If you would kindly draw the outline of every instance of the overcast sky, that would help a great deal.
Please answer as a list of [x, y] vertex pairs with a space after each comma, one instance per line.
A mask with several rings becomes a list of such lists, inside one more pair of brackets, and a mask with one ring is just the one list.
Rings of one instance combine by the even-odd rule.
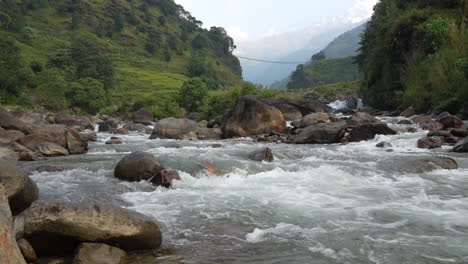
[[204, 22], [204, 27], [214, 26], [213, 25], [225, 27], [229, 33], [237, 42], [246, 40], [250, 41], [262, 38], [267, 36], [296, 30], [334, 18], [358, 22], [370, 17], [373, 7], [378, 0], [174, 0], [198, 19]]

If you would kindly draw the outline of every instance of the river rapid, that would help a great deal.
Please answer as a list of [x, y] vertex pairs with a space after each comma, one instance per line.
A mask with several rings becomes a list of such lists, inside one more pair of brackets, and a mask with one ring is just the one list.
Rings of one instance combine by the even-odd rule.
[[[89, 154], [64, 157], [22, 164], [28, 170], [44, 164], [73, 168], [64, 172], [32, 172], [32, 178], [39, 186], [41, 199], [55, 199], [76, 202], [89, 202], [118, 205], [157, 218], [162, 230], [164, 247], [175, 249], [176, 258], [161, 259], [158, 263], [199, 263], [203, 264], [238, 263], [292, 264], [371, 263], [468, 263], [468, 155], [451, 153], [447, 147], [433, 151], [416, 149], [416, 141], [428, 132], [419, 131], [411, 134], [402, 132], [394, 136], [379, 136], [374, 140], [346, 145], [297, 145], [256, 143], [248, 139], [208, 141], [149, 140], [147, 135], [134, 133], [123, 137], [124, 145], [105, 145], [111, 134], [99, 133], [97, 142], [91, 144]], [[113, 169], [121, 158], [134, 151], [144, 151], [152, 153], [159, 158], [164, 166], [179, 171], [183, 180], [176, 182], [171, 189], [157, 188], [146, 182], [130, 183], [113, 178]], [[441, 154], [455, 158], [461, 167], [457, 170], [415, 174], [403, 173], [402, 168], [417, 159]], [[271, 163], [259, 163], [247, 159], [248, 153], [267, 146], [273, 150], [275, 161]], [[203, 160], [211, 160], [221, 169], [216, 175], [207, 175], [200, 172], [198, 165]], [[374, 147], [381, 141], [391, 142], [394, 146], [392, 152]], [[415, 126], [390, 124], [392, 128], [402, 131]], [[392, 123], [403, 118], [382, 118], [387, 122]]]

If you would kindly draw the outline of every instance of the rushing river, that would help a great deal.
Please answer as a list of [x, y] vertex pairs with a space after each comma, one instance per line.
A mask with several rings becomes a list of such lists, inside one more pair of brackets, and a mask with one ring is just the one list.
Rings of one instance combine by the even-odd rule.
[[[74, 202], [94, 202], [122, 206], [155, 217], [161, 225], [165, 248], [175, 248], [181, 263], [219, 264], [224, 263], [300, 264], [343, 263], [357, 264], [372, 263], [412, 264], [425, 263], [468, 263], [468, 155], [448, 152], [449, 148], [433, 151], [417, 149], [415, 142], [427, 133], [421, 131], [412, 134], [403, 133], [393, 136], [380, 136], [374, 140], [346, 145], [282, 145], [254, 143], [250, 140], [200, 141], [148, 140], [148, 135], [134, 134], [123, 136], [126, 145], [104, 145], [111, 135], [100, 133], [98, 142], [91, 144], [89, 154], [50, 159], [46, 162], [33, 162], [22, 165], [32, 168], [45, 164], [75, 168], [71, 171], [34, 173], [31, 178], [38, 183], [42, 199], [56, 199]], [[147, 151], [157, 156], [166, 167], [178, 170], [183, 180], [175, 183], [172, 189], [156, 188], [145, 182], [133, 183], [123, 182], [113, 177], [113, 169], [121, 158], [134, 151]], [[413, 160], [442, 153], [455, 158], [460, 166], [460, 170], [415, 174], [402, 173], [402, 168]], [[258, 163], [247, 159], [247, 153], [266, 146], [272, 149], [276, 159], [273, 163]], [[203, 160], [211, 160], [221, 169], [216, 175], [200, 174], [198, 164]], [[376, 143], [385, 140], [394, 144], [393, 153], [375, 147]], [[409, 126], [390, 125], [402, 132]], [[212, 144], [223, 144], [220, 149]]]

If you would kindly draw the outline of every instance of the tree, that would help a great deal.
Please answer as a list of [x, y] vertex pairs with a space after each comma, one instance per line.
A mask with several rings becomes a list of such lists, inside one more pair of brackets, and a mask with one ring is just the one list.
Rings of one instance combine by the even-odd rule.
[[67, 93], [67, 97], [68, 97], [72, 105], [79, 107], [87, 112], [91, 114], [95, 114], [101, 109], [105, 107], [107, 101], [106, 92], [102, 83], [98, 80], [91, 78], [87, 77], [81, 79], [76, 82], [71, 83], [69, 92]]
[[311, 59], [312, 62], [323, 60], [327, 59], [326, 58], [326, 56], [324, 52], [322, 51], [318, 53], [313, 55]]
[[307, 88], [308, 84], [308, 82], [305, 76], [304, 71], [304, 66], [305, 65], [301, 64], [297, 66], [296, 71], [293, 72], [290, 79], [289, 84], [288, 82], [287, 86], [289, 90], [294, 89], [302, 89]]
[[12, 19], [11, 18], [8, 14], [1, 12], [0, 13], [0, 28], [4, 28], [4, 29], [8, 30], [11, 23], [12, 23]]
[[9, 95], [15, 96], [19, 95], [25, 83], [21, 70], [23, 66], [20, 55], [20, 51], [13, 40], [5, 35], [0, 35], [0, 90], [3, 98]]
[[202, 104], [203, 104], [204, 100], [208, 94], [208, 89], [205, 83], [201, 79], [197, 78], [193, 78], [192, 80], [186, 81], [182, 87], [179, 91], [179, 100], [181, 105], [189, 111], [197, 111]]
[[40, 75], [40, 84], [37, 89], [39, 103], [48, 109], [53, 110], [62, 110], [68, 107], [69, 104], [66, 98], [66, 95], [69, 89], [69, 87], [65, 77], [63, 73], [56, 69], [48, 69], [50, 70], [43, 71]]
[[206, 64], [206, 54], [203, 52], [193, 52], [189, 62], [188, 69], [188, 75], [191, 77], [199, 77], [204, 75], [208, 72]]
[[191, 44], [193, 48], [198, 49], [202, 49], [206, 47], [207, 47], [207, 39], [201, 34], [199, 34], [193, 39]]

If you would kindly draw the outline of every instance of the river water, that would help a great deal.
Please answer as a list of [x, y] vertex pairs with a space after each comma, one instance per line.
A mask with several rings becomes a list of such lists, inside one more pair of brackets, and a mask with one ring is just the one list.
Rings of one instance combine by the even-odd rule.
[[[22, 165], [31, 168], [45, 164], [74, 168], [64, 172], [33, 172], [32, 179], [38, 183], [42, 199], [56, 199], [74, 202], [94, 202], [122, 206], [153, 217], [159, 221], [163, 233], [164, 247], [175, 248], [179, 263], [221, 264], [228, 263], [302, 264], [307, 263], [399, 263], [468, 263], [468, 155], [449, 153], [449, 148], [433, 151], [416, 149], [416, 141], [427, 133], [420, 131], [412, 134], [403, 133], [393, 136], [379, 136], [374, 140], [346, 145], [282, 145], [254, 143], [250, 140], [198, 141], [149, 140], [148, 135], [134, 134], [122, 137], [127, 143], [122, 145], [104, 145], [110, 134], [100, 133], [98, 142], [91, 143], [89, 154], [50, 159], [46, 162], [33, 162]], [[113, 178], [113, 170], [119, 159], [134, 151], [144, 151], [152, 153], [159, 158], [164, 166], [178, 170], [183, 180], [175, 183], [172, 189], [156, 188], [145, 182], [129, 183]], [[455, 158], [460, 166], [460, 170], [413, 174], [402, 173], [402, 168], [416, 159], [440, 154]], [[276, 159], [273, 163], [258, 163], [247, 159], [247, 153], [266, 146], [272, 149]], [[199, 173], [198, 165], [203, 160], [211, 160], [221, 169], [215, 176]], [[394, 144], [393, 152], [375, 148], [376, 144], [384, 140]], [[402, 132], [409, 126], [390, 125]], [[223, 148], [215, 148], [212, 144], [222, 144]], [[387, 122], [395, 121], [386, 117]]]

